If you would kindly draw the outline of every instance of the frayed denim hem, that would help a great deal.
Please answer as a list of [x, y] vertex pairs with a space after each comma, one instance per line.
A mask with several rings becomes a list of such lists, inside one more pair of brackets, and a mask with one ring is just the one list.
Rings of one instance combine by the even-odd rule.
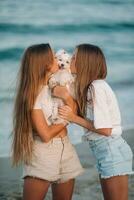
[[103, 179], [105, 179], [117, 176], [130, 175], [134, 175], [134, 172], [123, 172], [125, 173], [110, 175], [112, 176], [104, 176], [100, 174], [100, 178]]

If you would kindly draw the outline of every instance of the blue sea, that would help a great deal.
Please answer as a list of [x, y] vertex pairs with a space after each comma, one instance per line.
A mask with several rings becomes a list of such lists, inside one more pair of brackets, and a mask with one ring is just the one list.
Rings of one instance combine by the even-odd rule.
[[[106, 57], [108, 68], [108, 76], [107, 80], [116, 93], [118, 99], [122, 117], [122, 124], [124, 129], [133, 128], [134, 124], [134, 0], [66, 0], [68, 1], [62, 0], [25, 0], [21, 1], [17, 0], [0, 0], [0, 156], [9, 156], [10, 152], [11, 140], [9, 137], [12, 129], [12, 113], [14, 100], [16, 80], [22, 53], [27, 46], [37, 43], [44, 43], [49, 42], [54, 49], [64, 48], [71, 53], [73, 52], [75, 46], [80, 43], [90, 43], [98, 45], [103, 49]], [[83, 133], [82, 128], [72, 125], [69, 128], [69, 134], [73, 143], [75, 144], [81, 142], [81, 136]]]

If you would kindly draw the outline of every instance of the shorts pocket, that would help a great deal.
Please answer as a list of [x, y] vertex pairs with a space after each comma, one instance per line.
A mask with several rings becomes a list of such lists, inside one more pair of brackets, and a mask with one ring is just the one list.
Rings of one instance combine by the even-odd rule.
[[95, 151], [94, 152], [95, 157], [96, 157], [100, 164], [101, 163], [106, 162], [110, 162], [112, 160], [112, 156], [111, 151], [108, 144], [104, 145], [106, 146], [101, 146], [97, 147]]
[[47, 156], [51, 155], [53, 151], [53, 147], [51, 141], [47, 143], [39, 141], [35, 141], [34, 143], [33, 150], [33, 157], [37, 159], [42, 159], [46, 156]]
[[120, 153], [124, 160], [129, 161], [127, 160], [132, 160], [133, 155], [132, 151], [130, 147], [125, 140], [124, 142], [123, 140], [123, 144], [118, 147]]

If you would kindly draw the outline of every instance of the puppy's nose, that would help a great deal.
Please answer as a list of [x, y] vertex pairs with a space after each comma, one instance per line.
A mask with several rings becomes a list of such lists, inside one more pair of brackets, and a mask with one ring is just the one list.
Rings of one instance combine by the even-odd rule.
[[64, 64], [62, 62], [61, 66], [64, 67]]

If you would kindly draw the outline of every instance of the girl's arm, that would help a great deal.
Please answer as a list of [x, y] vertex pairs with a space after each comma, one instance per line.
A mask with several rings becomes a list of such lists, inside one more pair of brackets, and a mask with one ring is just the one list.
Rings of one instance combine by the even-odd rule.
[[77, 124], [84, 127], [85, 128], [89, 130], [97, 133], [102, 135], [109, 136], [111, 135], [112, 128], [107, 128], [95, 129], [93, 122], [93, 121], [85, 119], [75, 114], [70, 107], [66, 106], [61, 106], [63, 107], [59, 108], [59, 113], [60, 117], [69, 121]]
[[77, 113], [77, 104], [73, 98], [69, 93], [66, 87], [62, 86], [56, 86], [55, 88], [54, 86], [53, 95], [55, 96], [62, 99], [66, 105], [67, 105], [72, 109], [74, 113]]
[[48, 126], [48, 125], [45, 118], [43, 113], [41, 109], [33, 109], [31, 117], [32, 117], [32, 121], [34, 129], [35, 129], [41, 138], [44, 142], [48, 142], [54, 137], [59, 134], [60, 131], [64, 129], [65, 129], [66, 125], [61, 123], [61, 124], [52, 125]]

